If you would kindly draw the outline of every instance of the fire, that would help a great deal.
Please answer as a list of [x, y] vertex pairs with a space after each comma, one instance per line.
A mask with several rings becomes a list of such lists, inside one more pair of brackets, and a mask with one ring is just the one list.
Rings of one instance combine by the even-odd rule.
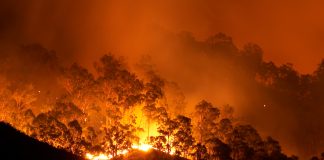
[[153, 149], [152, 145], [146, 144], [142, 144], [140, 145], [133, 145], [132, 148], [135, 149], [136, 149], [147, 152], [148, 151], [152, 149]]
[[109, 156], [102, 154], [102, 153], [98, 155], [95, 155], [88, 153], [87, 152], [86, 157], [87, 159], [92, 160], [107, 160], [112, 158], [109, 154]]
[[[110, 155], [106, 155], [101, 153], [98, 155], [94, 155], [90, 153], [88, 153], [85, 155], [86, 159], [93, 160], [108, 160], [112, 158], [114, 156]], [[132, 145], [132, 149], [135, 149], [140, 150], [146, 152], [154, 148], [153, 147], [153, 146], [149, 144], [145, 144], [135, 145], [136, 144]], [[124, 155], [128, 153], [130, 151], [126, 150], [125, 150], [118, 152], [118, 155]]]

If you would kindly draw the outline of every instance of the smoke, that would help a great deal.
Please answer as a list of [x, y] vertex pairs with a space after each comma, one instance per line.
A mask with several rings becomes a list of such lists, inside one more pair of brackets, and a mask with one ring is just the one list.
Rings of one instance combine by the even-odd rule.
[[[40, 42], [47, 48], [52, 48], [69, 60], [77, 58], [91, 66], [91, 62], [97, 58], [99, 53], [111, 51], [115, 53], [127, 55], [136, 55], [148, 51], [150, 45], [155, 44], [159, 40], [157, 28], [177, 33], [185, 30], [192, 32], [200, 39], [204, 39], [216, 32], [224, 32], [234, 37], [236, 44], [241, 47], [247, 42], [254, 42], [263, 46], [266, 52], [265, 60], [273, 60], [278, 63], [293, 62], [301, 72], [312, 72], [323, 55], [323, 50], [320, 44], [323, 38], [323, 18], [313, 15], [323, 15], [320, 2], [316, 0], [305, 2], [300, 1], [270, 2], [264, 0], [246, 2], [221, 0], [200, 2], [192, 0], [167, 1], [163, 0], [154, 1], [142, 0], [134, 2], [129, 0], [124, 1], [104, 0], [98, 0], [90, 2], [83, 0], [77, 2], [60, 0], [47, 2], [39, 0], [24, 1], [1, 1], [0, 24], [2, 39], [8, 39], [12, 42], [22, 44]], [[309, 52], [312, 56], [304, 56]]]

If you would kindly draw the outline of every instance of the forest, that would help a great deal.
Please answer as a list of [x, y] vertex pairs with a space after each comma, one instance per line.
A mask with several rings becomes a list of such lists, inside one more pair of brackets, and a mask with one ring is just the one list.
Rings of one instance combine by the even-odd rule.
[[[139, 62], [134, 65], [127, 63], [126, 57], [121, 57], [109, 52], [93, 63], [93, 69], [87, 68], [78, 63], [64, 64], [54, 51], [37, 44], [19, 46], [12, 52], [1, 51], [0, 58], [0, 120], [8, 123], [24, 133], [40, 141], [45, 142], [57, 148], [64, 149], [80, 156], [105, 154], [110, 158], [121, 158], [129, 151], [146, 144], [151, 149], [184, 158], [202, 160], [298, 160], [297, 156], [284, 154], [278, 140], [270, 136], [259, 133], [256, 128], [235, 114], [236, 108], [229, 103], [221, 106], [216, 106], [207, 99], [201, 99], [193, 105], [186, 103], [186, 95], [181, 90], [181, 84], [164, 78], [152, 62], [155, 57], [145, 56]], [[204, 41], [197, 40], [188, 33], [177, 35], [177, 43], [187, 49], [190, 45], [190, 50], [197, 50], [192, 54], [201, 53], [193, 56], [206, 57], [213, 60], [215, 67], [222, 67], [222, 73], [215, 69], [215, 74], [224, 74], [225, 81], [234, 82], [242, 87], [232, 91], [242, 93], [247, 97], [246, 105], [262, 104], [261, 110], [269, 106], [261, 102], [267, 101], [272, 105], [278, 104], [279, 108], [271, 112], [282, 115], [281, 111], [295, 110], [291, 116], [300, 129], [294, 137], [301, 150], [307, 154], [318, 155], [310, 158], [313, 160], [324, 159], [324, 154], [320, 155], [324, 143], [322, 139], [324, 132], [323, 124], [318, 119], [324, 112], [321, 108], [324, 104], [323, 96], [324, 80], [324, 61], [318, 65], [317, 69], [311, 74], [300, 74], [294, 69], [292, 64], [277, 65], [272, 62], [264, 62], [262, 48], [255, 44], [247, 44], [241, 49], [237, 48], [230, 37], [222, 33], [216, 34]], [[177, 51], [186, 52], [179, 47]], [[215, 80], [220, 82], [224, 80]]]

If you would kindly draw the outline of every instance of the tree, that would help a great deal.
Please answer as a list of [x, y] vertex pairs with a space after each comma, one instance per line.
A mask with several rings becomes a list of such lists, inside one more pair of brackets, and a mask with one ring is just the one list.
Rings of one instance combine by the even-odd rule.
[[61, 148], [68, 149], [71, 145], [71, 136], [67, 127], [62, 123], [56, 119], [54, 117], [44, 113], [41, 113], [34, 119], [32, 124], [33, 128], [33, 132], [32, 136], [35, 137], [40, 140], [48, 143], [56, 147]]
[[221, 54], [227, 54], [224, 56], [229, 57], [230, 57], [234, 55], [238, 50], [234, 44], [231, 37], [228, 36], [223, 33], [218, 33], [208, 38], [205, 43], [207, 44], [208, 48], [209, 48], [213, 51], [216, 51], [216, 53]]
[[130, 149], [131, 148], [134, 141], [138, 141], [138, 137], [135, 134], [136, 130], [134, 126], [132, 124], [128, 124], [124, 125], [120, 123], [118, 123], [114, 125], [106, 128], [104, 128], [105, 134], [103, 145], [104, 150], [109, 152], [108, 153], [114, 157], [126, 150]]
[[309, 160], [318, 160], [320, 159], [316, 156], [314, 156]]
[[267, 153], [271, 158], [272, 156], [272, 159], [277, 159], [274, 157], [279, 157], [281, 154], [281, 148], [278, 141], [275, 140], [271, 137], [267, 137], [265, 141], [265, 149]]
[[165, 140], [160, 138], [156, 140], [158, 140], [160, 141], [159, 144], [165, 144], [165, 146], [163, 147], [167, 152], [169, 154], [171, 153], [173, 146], [173, 142], [172, 144], [174, 137], [175, 131], [177, 127], [178, 124], [173, 120], [172, 120], [169, 118], [167, 118], [167, 119], [159, 124], [158, 131], [160, 135], [161, 136], [165, 137]]
[[254, 153], [260, 151], [261, 148], [262, 150], [263, 144], [262, 139], [258, 133], [252, 126], [248, 125], [237, 125], [239, 126], [235, 126], [230, 138], [229, 143], [230, 148], [231, 146], [232, 152], [232, 158], [235, 160], [243, 160], [252, 159], [254, 155]]
[[161, 135], [157, 136], [150, 136], [149, 139], [149, 143], [156, 149], [160, 151], [170, 153], [169, 149], [167, 139], [165, 136]]
[[289, 91], [298, 93], [300, 78], [298, 72], [294, 69], [292, 64], [288, 63], [280, 66], [281, 67], [277, 67], [273, 62], [264, 63], [266, 62], [262, 63], [259, 69], [257, 76], [257, 80], [262, 83], [268, 86], [270, 86], [279, 90], [284, 91]]
[[217, 138], [226, 143], [228, 143], [229, 140], [232, 132], [233, 131], [233, 127], [232, 123], [230, 119], [225, 118], [225, 119], [220, 120], [218, 124], [217, 122]]
[[77, 120], [74, 120], [68, 123], [68, 129], [71, 136], [71, 145], [70, 150], [75, 154], [82, 155], [82, 151], [83, 153], [85, 149], [82, 143], [82, 128]]
[[201, 144], [202, 143], [199, 143], [194, 146], [194, 150], [192, 154], [192, 157], [194, 157], [194, 159], [199, 160], [205, 160], [209, 159], [209, 154], [208, 154], [206, 146]]
[[152, 104], [148, 105], [145, 105], [142, 110], [143, 110], [143, 112], [147, 120], [147, 137], [150, 137], [150, 126], [152, 121], [157, 118], [157, 109], [155, 105], [156, 104]]
[[[157, 119], [159, 115], [157, 106], [158, 102], [158, 100], [162, 98], [164, 95], [163, 89], [162, 89], [164, 85], [164, 81], [152, 71], [146, 74], [148, 74], [150, 79], [149, 78], [149, 82], [145, 83], [144, 90], [145, 91], [144, 96], [144, 103], [143, 112], [145, 115], [147, 119], [147, 129], [148, 137], [150, 137], [150, 126], [152, 121]], [[160, 110], [162, 108], [161, 106]]]
[[276, 83], [278, 75], [277, 70], [277, 66], [272, 62], [263, 62], [260, 67], [257, 73], [256, 77], [256, 81], [266, 86], [272, 86]]
[[89, 109], [94, 102], [95, 104], [94, 91], [95, 79], [93, 75], [92, 74], [88, 72], [88, 70], [82, 67], [75, 63], [70, 67], [68, 68], [64, 68], [60, 77], [59, 80], [60, 83], [66, 91], [67, 93], [66, 98], [75, 104], [80, 107], [80, 109], [84, 112]]
[[[144, 85], [142, 81], [138, 79], [136, 75], [130, 72], [126, 67], [122, 60], [117, 58], [110, 54], [101, 57], [100, 62], [95, 64], [96, 70], [99, 76], [96, 80], [95, 89], [95, 93], [99, 99], [96, 104], [103, 114], [103, 118], [98, 121], [104, 121], [100, 125], [109, 129], [114, 125], [119, 123], [123, 119], [126, 112], [127, 111], [138, 104], [141, 104], [143, 97], [143, 92]], [[96, 116], [91, 119], [97, 118]]]
[[262, 144], [262, 139], [258, 133], [256, 129], [255, 129], [250, 125], [237, 125], [239, 126], [235, 126], [233, 131], [231, 141], [237, 141], [235, 140], [241, 141], [247, 144], [247, 145], [255, 150], [257, 150]]
[[215, 107], [210, 103], [204, 100], [202, 101], [196, 105], [195, 110], [195, 114], [197, 118], [196, 117], [197, 125], [196, 123], [197, 128], [196, 129], [198, 133], [200, 143], [205, 144], [207, 143], [208, 139], [214, 138], [212, 137], [215, 136], [216, 130], [217, 119], [219, 118], [220, 113], [219, 109]]
[[189, 155], [193, 145], [195, 141], [192, 135], [192, 130], [191, 119], [187, 117], [180, 115], [178, 115], [174, 120], [177, 125], [176, 129], [174, 133], [174, 136], [172, 144], [177, 154], [186, 158]]
[[82, 141], [81, 141], [83, 146], [84, 146], [86, 151], [96, 154], [103, 153], [104, 151], [103, 147], [101, 147], [101, 145], [102, 141], [99, 141], [99, 132], [98, 134], [94, 127], [90, 127], [86, 127], [82, 133]]
[[210, 154], [209, 152], [210, 158], [210, 159], [215, 160], [231, 160], [231, 149], [228, 145], [224, 143], [220, 140], [217, 138], [213, 138], [208, 140], [208, 148], [210, 148], [211, 152]]
[[19, 88], [14, 91], [13, 92], [11, 98], [14, 100], [15, 104], [16, 110], [21, 111], [21, 112], [26, 110], [32, 103], [36, 101], [37, 97], [37, 93], [32, 84], [27, 85], [23, 86], [23, 88]]
[[85, 115], [80, 108], [71, 102], [57, 102], [54, 107], [53, 109], [48, 112], [49, 115], [54, 117], [65, 124], [68, 125], [68, 123], [74, 120], [77, 120], [83, 122], [85, 117]]
[[22, 124], [19, 126], [23, 127], [22, 128], [21, 127], [22, 131], [28, 135], [31, 135], [32, 133], [32, 123], [35, 118], [35, 116], [32, 110], [30, 109], [26, 110], [23, 114], [22, 112], [21, 119], [24, 121], [20, 122]]
[[[11, 107], [9, 108], [11, 111], [11, 118], [10, 122], [17, 128], [20, 130], [24, 131], [26, 133], [27, 127], [31, 121], [30, 119], [27, 119], [27, 117], [30, 118], [28, 112], [32, 112], [31, 107], [32, 109], [33, 104], [37, 99], [37, 91], [35, 90], [33, 85], [29, 84], [30, 85], [23, 85], [17, 88], [12, 90], [10, 94], [11, 95], [11, 99], [13, 102], [13, 104], [6, 104]], [[32, 117], [33, 119], [33, 114]]]
[[220, 113], [221, 111], [221, 119], [230, 119], [228, 120], [233, 121], [234, 119], [234, 108], [228, 104], [227, 104], [222, 107]]
[[261, 64], [262, 64], [263, 52], [260, 46], [259, 46], [255, 44], [249, 43], [245, 45], [244, 45], [243, 49], [240, 53], [242, 54], [240, 55], [243, 63], [242, 66], [247, 67], [247, 71], [252, 71], [252, 76], [254, 79], [255, 74], [258, 70]]
[[192, 130], [191, 119], [187, 117], [180, 115], [179, 115], [174, 119], [166, 118], [161, 120], [159, 124], [158, 131], [160, 135], [158, 136], [151, 136], [150, 139], [150, 144], [155, 148], [161, 151], [167, 152], [169, 154], [173, 152], [180, 156], [187, 157], [192, 154], [193, 148], [195, 141], [192, 135]]
[[277, 82], [276, 87], [279, 88], [293, 92], [297, 92], [298, 93], [300, 78], [298, 72], [294, 69], [292, 64], [290, 62], [279, 67], [278, 72], [278, 78]]
[[248, 160], [252, 159], [253, 155], [253, 149], [251, 148], [245, 143], [243, 141], [237, 140], [238, 141], [234, 141], [230, 143], [229, 144], [232, 150], [231, 155], [232, 159], [235, 160]]
[[314, 73], [319, 80], [324, 80], [324, 59], [322, 59], [320, 64], [319, 64], [317, 69], [316, 69]]
[[95, 67], [99, 75], [97, 82], [97, 94], [100, 95], [102, 100], [106, 106], [112, 105], [116, 105], [121, 107], [121, 109], [127, 109], [141, 102], [142, 93], [143, 87], [143, 82], [138, 79], [136, 75], [128, 71], [124, 65], [123, 65], [121, 60], [116, 59], [113, 55], [109, 54], [110, 55], [105, 55], [100, 59], [100, 63], [95, 64]]

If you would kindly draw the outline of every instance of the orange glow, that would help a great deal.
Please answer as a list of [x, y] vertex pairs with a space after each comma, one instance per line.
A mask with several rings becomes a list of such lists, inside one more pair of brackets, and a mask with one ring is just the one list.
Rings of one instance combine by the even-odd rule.
[[[106, 155], [102, 153], [98, 154], [100, 155], [95, 155], [90, 153], [86, 153], [85, 158], [91, 160], [107, 160], [113, 158], [113, 156], [111, 155]], [[152, 145], [147, 144], [143, 144], [137, 145], [134, 144], [132, 147], [132, 149], [135, 149], [146, 152], [152, 149], [153, 149]], [[117, 156], [118, 155], [124, 155], [128, 153], [130, 151], [126, 150], [125, 150], [118, 152]]]
[[146, 152], [152, 149], [153, 148], [152, 145], [146, 144], [143, 144], [139, 145], [133, 145], [132, 148], [135, 149], [136, 149]]
[[95, 155], [88, 153], [86, 155], [86, 159], [93, 160], [107, 160], [112, 158], [109, 154], [108, 156], [103, 154]]

